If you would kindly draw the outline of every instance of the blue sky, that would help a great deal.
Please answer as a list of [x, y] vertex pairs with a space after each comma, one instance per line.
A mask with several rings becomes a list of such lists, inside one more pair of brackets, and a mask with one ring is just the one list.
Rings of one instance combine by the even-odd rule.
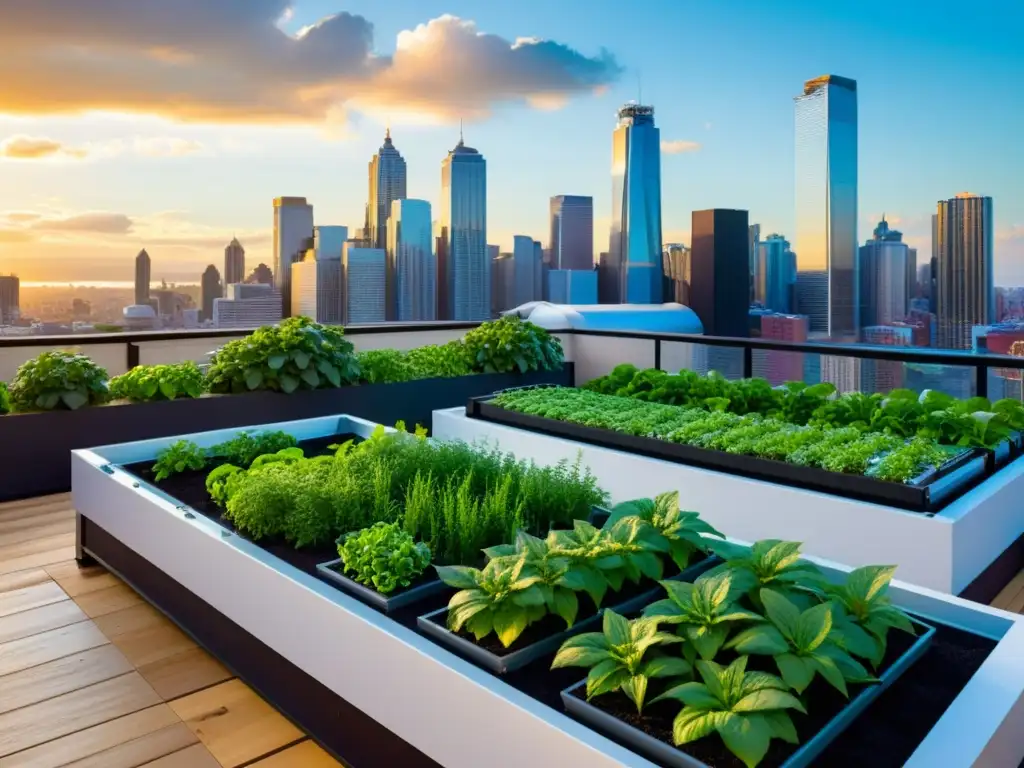
[[[546, 239], [547, 198], [555, 194], [589, 194], [595, 197], [595, 249], [604, 250], [610, 204], [611, 133], [618, 104], [637, 96], [640, 79], [644, 100], [654, 105], [663, 140], [697, 142], [699, 150], [662, 156], [664, 240], [688, 240], [691, 210], [712, 207], [746, 208], [766, 232], [793, 233], [793, 98], [807, 78], [831, 72], [859, 81], [860, 240], [883, 212], [925, 253], [930, 245], [929, 221], [937, 200], [966, 190], [995, 198], [997, 283], [1024, 285], [1024, 55], [1020, 41], [1024, 4], [1003, 0], [975, 7], [949, 2], [753, 2], [522, 0], [516, 3], [418, 0], [298, 0], [283, 28], [292, 33], [340, 10], [371, 21], [376, 53], [393, 54], [398, 34], [446, 14], [474, 21], [479, 30], [506, 38], [534, 37], [556, 41], [590, 58], [607, 49], [624, 71], [599, 94], [576, 88], [560, 109], [535, 109], [516, 100], [494, 99], [487, 117], [469, 116], [465, 138], [489, 160], [489, 240], [509, 249], [513, 233]], [[123, 215], [131, 225], [106, 224], [78, 239], [75, 224], [21, 235], [27, 225], [0, 221], [0, 268], [71, 271], [77, 279], [113, 274], [144, 244], [155, 258], [154, 274], [180, 278], [222, 258], [218, 238], [237, 230], [252, 259], [269, 259], [270, 201], [274, 195], [305, 195], [313, 202], [318, 223], [359, 225], [367, 192], [366, 165], [390, 117], [393, 138], [409, 164], [409, 195], [438, 203], [441, 158], [459, 137], [455, 106], [428, 125], [404, 119], [396, 102], [364, 110], [349, 104], [345, 118], [279, 126], [271, 119], [251, 124], [235, 119], [181, 117], [159, 106], [120, 108], [113, 97], [108, 112], [46, 114], [23, 109], [8, 117], [0, 100], [0, 142], [15, 136], [50, 139], [83, 154], [0, 161], [0, 208], [57, 221], [98, 213]]]

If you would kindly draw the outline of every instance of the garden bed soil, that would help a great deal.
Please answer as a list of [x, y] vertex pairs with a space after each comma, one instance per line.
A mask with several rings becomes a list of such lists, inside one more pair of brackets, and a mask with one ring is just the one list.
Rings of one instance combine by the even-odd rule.
[[[997, 642], [967, 632], [931, 622], [938, 630], [924, 654], [887, 688], [814, 760], [814, 764], [836, 768], [897, 768], [903, 766], [994, 648]], [[831, 721], [847, 703], [847, 699], [818, 677], [801, 697], [808, 711], [807, 715], [792, 711], [792, 719], [800, 737], [800, 745], [792, 745], [774, 738], [760, 768], [780, 768], [790, 756]], [[643, 718], [638, 716], [634, 706], [624, 695], [612, 694], [595, 697], [590, 704], [666, 744], [672, 745], [672, 722], [682, 707], [681, 702], [661, 702], [645, 707]], [[728, 751], [717, 734], [680, 747], [685, 753], [713, 768], [743, 768], [743, 763]], [[915, 638], [896, 629], [889, 632], [886, 658], [879, 672], [883, 671], [911, 647]], [[770, 659], [759, 660], [759, 668], [778, 674]], [[665, 683], [648, 690], [648, 702], [664, 689]], [[585, 687], [569, 693], [585, 701]], [[851, 698], [864, 686], [848, 685]], [[630, 747], [628, 743], [610, 735], [613, 740]], [[579, 669], [573, 681], [580, 680]]]

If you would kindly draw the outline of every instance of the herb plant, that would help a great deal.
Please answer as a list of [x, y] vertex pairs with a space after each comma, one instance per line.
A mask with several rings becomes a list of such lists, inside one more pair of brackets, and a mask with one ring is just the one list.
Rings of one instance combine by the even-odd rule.
[[87, 356], [68, 351], [48, 351], [22, 364], [7, 387], [11, 409], [17, 412], [60, 410], [75, 410], [84, 406], [105, 403], [109, 398], [106, 370], [99, 366]]
[[224, 458], [227, 462], [247, 469], [260, 455], [277, 453], [283, 449], [297, 446], [297, 441], [295, 437], [283, 431], [265, 431], [254, 433], [242, 431], [236, 437], [214, 446], [210, 450], [210, 455]]
[[468, 332], [463, 339], [469, 364], [476, 370], [486, 373], [506, 373], [516, 371], [520, 373], [542, 370], [555, 370], [561, 368], [564, 359], [560, 341], [545, 330], [514, 315], [507, 315], [497, 320], [486, 323]]
[[417, 377], [416, 371], [412, 364], [408, 361], [406, 353], [391, 349], [366, 350], [356, 354], [360, 373], [360, 380], [370, 384], [391, 383], [408, 381]]
[[699, 517], [698, 513], [680, 511], [678, 490], [658, 495], [653, 499], [639, 499], [620, 503], [612, 509], [607, 525], [612, 525], [622, 517], [637, 516], [646, 523], [664, 539], [669, 553], [678, 568], [683, 571], [689, 564], [694, 554], [709, 550], [701, 534], [723, 538], [722, 534]]
[[379, 593], [386, 595], [400, 588], [409, 587], [429, 565], [431, 556], [430, 549], [424, 543], [416, 541], [394, 523], [379, 522], [363, 530], [347, 534], [338, 540], [338, 551], [345, 573], [353, 572], [358, 583], [371, 586]]
[[112, 399], [125, 399], [135, 402], [145, 402], [159, 400], [171, 400], [179, 398], [197, 398], [204, 392], [204, 377], [198, 366], [192, 361], [167, 365], [137, 366], [123, 375], [115, 377], [109, 383], [110, 395]]
[[155, 473], [154, 479], [159, 482], [173, 475], [189, 470], [201, 470], [205, 467], [207, 459], [206, 451], [193, 442], [183, 439], [170, 444], [167, 448], [158, 453], [153, 469]]
[[469, 375], [472, 371], [467, 352], [461, 339], [438, 345], [428, 345], [416, 348], [406, 353], [406, 359], [415, 374], [415, 378], [448, 378]]
[[800, 559], [801, 543], [769, 539], [753, 543], [749, 548], [729, 542], [714, 542], [710, 544], [712, 551], [724, 559], [725, 563], [713, 569], [712, 573], [730, 572], [732, 576], [732, 588], [755, 597], [763, 587], [770, 587], [783, 591], [790, 589], [797, 585], [817, 584], [823, 577], [816, 565]]

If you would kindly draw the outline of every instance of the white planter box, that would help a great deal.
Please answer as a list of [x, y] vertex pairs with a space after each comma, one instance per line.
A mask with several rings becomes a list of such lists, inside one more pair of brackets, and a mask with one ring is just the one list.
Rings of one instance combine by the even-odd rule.
[[[651, 763], [515, 689], [321, 581], [302, 572], [200, 515], [190, 517], [172, 501], [112, 464], [149, 460], [170, 440], [157, 440], [73, 452], [73, 499], [79, 513], [353, 705], [447, 768], [519, 768], [523, 766], [652, 767]], [[998, 639], [998, 645], [907, 764], [919, 768], [1004, 767], [1017, 765], [1024, 754], [1024, 618], [895, 581], [891, 590], [897, 604], [928, 617]], [[366, 422], [341, 416], [271, 426], [307, 438], [371, 428]], [[190, 436], [204, 446], [232, 436], [233, 430]], [[824, 567], [841, 573], [844, 567], [822, 562]]]
[[727, 535], [746, 540], [774, 538], [802, 541], [808, 553], [853, 566], [872, 564], [898, 564], [901, 579], [946, 593], [959, 594], [1024, 533], [1021, 500], [1024, 496], [1024, 457], [1016, 461], [933, 516], [661, 460], [466, 417], [464, 407], [434, 411], [433, 434], [436, 439], [457, 439], [469, 442], [481, 441], [544, 465], [579, 458], [596, 474], [600, 486], [611, 494], [613, 503], [678, 489], [682, 506], [695, 511]]

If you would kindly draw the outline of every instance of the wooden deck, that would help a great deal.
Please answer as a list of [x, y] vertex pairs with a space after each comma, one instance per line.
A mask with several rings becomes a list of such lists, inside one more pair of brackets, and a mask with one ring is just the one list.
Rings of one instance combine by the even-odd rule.
[[323, 768], [340, 765], [124, 584], [99, 567], [80, 569], [74, 560], [74, 514], [68, 494], [0, 504], [0, 768], [135, 768], [142, 765], [152, 768]]

